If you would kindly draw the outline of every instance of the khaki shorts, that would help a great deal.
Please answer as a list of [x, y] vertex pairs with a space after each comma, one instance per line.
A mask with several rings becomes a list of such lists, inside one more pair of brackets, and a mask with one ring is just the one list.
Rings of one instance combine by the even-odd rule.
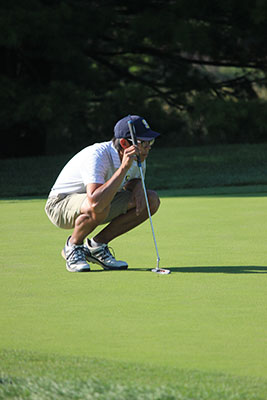
[[[66, 229], [70, 229], [74, 228], [75, 220], [80, 214], [81, 207], [83, 203], [86, 198], [86, 193], [80, 193], [82, 194], [61, 195], [63, 194], [57, 196], [48, 198], [45, 207], [45, 211], [48, 217], [53, 224], [61, 228]], [[111, 203], [110, 211], [105, 221], [102, 222], [102, 224], [108, 223], [118, 216], [127, 212], [128, 206], [129, 201], [131, 197], [131, 191], [124, 191], [122, 192], [118, 192]]]

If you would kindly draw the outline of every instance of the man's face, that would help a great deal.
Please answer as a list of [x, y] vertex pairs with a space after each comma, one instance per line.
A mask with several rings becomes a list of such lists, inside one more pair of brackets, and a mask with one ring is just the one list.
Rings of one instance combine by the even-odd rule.
[[[151, 148], [154, 143], [155, 140], [153, 139], [149, 141], [145, 141], [137, 140], [138, 147], [140, 154], [140, 159], [142, 163], [148, 156], [149, 154], [149, 152]], [[128, 140], [130, 145], [132, 145], [132, 142], [129, 140]]]

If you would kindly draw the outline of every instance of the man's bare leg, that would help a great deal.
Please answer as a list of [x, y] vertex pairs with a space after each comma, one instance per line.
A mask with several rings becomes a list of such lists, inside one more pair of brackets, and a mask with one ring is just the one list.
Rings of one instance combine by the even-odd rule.
[[[128, 210], [127, 214], [122, 214], [116, 218], [100, 232], [94, 237], [94, 241], [101, 243], [108, 243], [115, 238], [127, 232], [136, 227], [142, 223], [148, 218], [148, 213], [146, 208], [137, 217], [135, 208], [133, 208]], [[148, 191], [148, 196], [150, 207], [151, 216], [159, 209], [160, 201], [156, 193], [152, 191]]]
[[85, 202], [81, 209], [81, 215], [76, 219], [74, 229], [70, 239], [70, 242], [73, 244], [81, 245], [86, 237], [103, 221], [104, 221], [107, 216], [109, 212], [110, 206], [101, 213], [95, 213], [90, 210], [88, 205], [87, 207], [87, 202]]

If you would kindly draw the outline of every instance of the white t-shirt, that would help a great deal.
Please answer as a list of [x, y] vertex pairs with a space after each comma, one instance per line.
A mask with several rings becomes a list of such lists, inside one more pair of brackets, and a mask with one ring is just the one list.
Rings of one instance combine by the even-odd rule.
[[[63, 168], [50, 192], [49, 197], [56, 196], [60, 194], [85, 193], [87, 184], [92, 183], [96, 183], [103, 184], [110, 179], [121, 164], [119, 155], [111, 140], [107, 142], [99, 143], [86, 147], [74, 156]], [[118, 191], [121, 191], [126, 182], [136, 178], [140, 178], [140, 172], [136, 162], [134, 162], [128, 171]], [[145, 176], [146, 165], [145, 160], [142, 164], [142, 171]]]

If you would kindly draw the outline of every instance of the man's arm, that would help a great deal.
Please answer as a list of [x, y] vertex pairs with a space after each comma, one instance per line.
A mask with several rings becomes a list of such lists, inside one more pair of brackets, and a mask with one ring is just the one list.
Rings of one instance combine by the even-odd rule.
[[131, 166], [135, 158], [136, 153], [136, 149], [133, 145], [124, 150], [121, 166], [118, 169], [108, 181], [103, 184], [91, 183], [87, 185], [87, 196], [89, 204], [94, 210], [96, 212], [101, 212], [110, 204], [118, 190], [127, 172]]
[[136, 215], [138, 216], [146, 207], [146, 203], [143, 189], [141, 179], [133, 179], [126, 183], [127, 184], [123, 187], [127, 190], [131, 191], [132, 193], [132, 197], [129, 205], [129, 209], [134, 208], [136, 208]]

